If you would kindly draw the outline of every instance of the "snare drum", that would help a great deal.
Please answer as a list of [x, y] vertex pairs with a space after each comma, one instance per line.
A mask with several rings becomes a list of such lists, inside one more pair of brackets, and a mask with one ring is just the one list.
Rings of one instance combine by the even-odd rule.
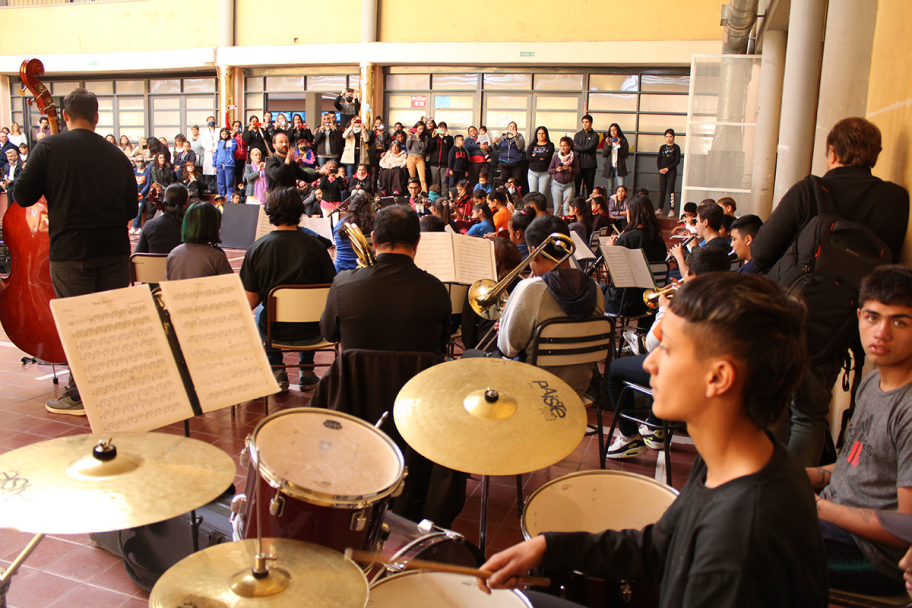
[[[383, 561], [403, 565], [414, 559], [418, 559], [473, 568], [477, 568], [485, 561], [479, 549], [460, 534], [437, 526], [427, 519], [417, 524], [388, 511], [384, 516], [381, 546], [379, 550]], [[401, 569], [394, 566], [377, 566], [375, 574], [370, 578], [372, 583]]]
[[513, 590], [494, 590], [490, 596], [478, 589], [475, 577], [455, 574], [412, 571], [382, 579], [371, 587], [367, 605], [376, 608], [426, 608], [430, 606], [437, 608], [531, 608], [531, 604], [521, 592]]
[[322, 545], [342, 552], [347, 548], [371, 551], [376, 547], [389, 499], [401, 489], [405, 473], [403, 455], [389, 437], [366, 422], [347, 414], [318, 408], [298, 408], [275, 413], [263, 419], [248, 438], [246, 450], [250, 460], [245, 494], [236, 496], [232, 505], [235, 540], [257, 537], [257, 509], [261, 517], [264, 537], [295, 539]]
[[[647, 477], [627, 472], [608, 470], [593, 470], [574, 473], [553, 480], [542, 486], [527, 499], [521, 521], [521, 528], [525, 538], [529, 539], [543, 532], [583, 532], [599, 533], [605, 530], [640, 529], [659, 520], [679, 494], [675, 489]], [[570, 574], [552, 571], [541, 571], [542, 575], [552, 579], [552, 587], [541, 590], [590, 607], [623, 607], [658, 606], [659, 585], [637, 581], [624, 581], [620, 583], [610, 583], [576, 573]]]

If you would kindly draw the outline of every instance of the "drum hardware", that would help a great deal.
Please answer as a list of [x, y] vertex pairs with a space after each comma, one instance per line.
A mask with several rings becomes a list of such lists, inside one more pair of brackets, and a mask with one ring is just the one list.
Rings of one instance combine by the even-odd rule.
[[389, 413], [388, 411], [384, 411], [383, 413], [374, 426], [375, 428], [379, 429], [388, 417]]
[[276, 517], [281, 517], [284, 510], [284, 505], [285, 503], [284, 498], [281, 494], [277, 493], [270, 501], [269, 506], [269, 513]]
[[[384, 559], [381, 554], [347, 548], [344, 554], [347, 559], [367, 563], [377, 563], [403, 570], [418, 570], [429, 572], [459, 574], [481, 578], [486, 580], [495, 574], [491, 571], [418, 559], [411, 559], [403, 564]], [[547, 587], [551, 584], [551, 580], [547, 578], [527, 576], [518, 578], [518, 585], [543, 586]]]
[[354, 531], [359, 532], [364, 530], [367, 522], [367, 515], [364, 510], [356, 511], [352, 516], [351, 525], [351, 530]]

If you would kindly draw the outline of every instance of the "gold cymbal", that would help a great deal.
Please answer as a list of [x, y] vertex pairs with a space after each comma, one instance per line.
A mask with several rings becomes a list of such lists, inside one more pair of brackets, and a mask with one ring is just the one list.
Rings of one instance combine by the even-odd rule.
[[552, 374], [538, 367], [504, 359], [472, 358], [457, 360], [434, 366], [411, 379], [396, 397], [394, 416], [397, 429], [410, 446], [433, 462], [464, 472], [485, 475], [511, 475], [531, 472], [558, 462], [571, 453], [583, 439], [588, 417], [579, 397], [571, 387]]
[[[162, 433], [122, 433], [118, 434], [86, 434], [53, 439], [23, 447], [0, 456], [0, 525], [29, 533], [66, 534], [89, 533], [123, 529], [150, 524], [177, 516], [210, 502], [226, 490], [235, 477], [236, 469], [231, 457], [218, 448], [197, 440]], [[103, 453], [100, 460], [92, 454], [100, 440], [110, 440], [116, 451]]]
[[296, 540], [263, 538], [263, 551], [276, 556], [264, 578], [254, 578], [252, 572], [256, 550], [256, 539], [216, 545], [186, 557], [168, 570], [153, 587], [149, 602], [150, 608], [175, 608], [185, 606], [204, 608], [251, 608], [267, 605], [271, 608], [286, 608], [306, 606], [310, 608], [364, 608], [368, 598], [367, 579], [360, 568], [341, 554], [325, 547]]

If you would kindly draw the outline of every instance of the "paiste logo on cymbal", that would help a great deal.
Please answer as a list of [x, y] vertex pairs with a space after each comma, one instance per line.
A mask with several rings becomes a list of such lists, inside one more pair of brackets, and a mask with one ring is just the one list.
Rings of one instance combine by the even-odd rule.
[[548, 381], [533, 381], [531, 384], [539, 387], [542, 391], [541, 397], [543, 405], [549, 408], [549, 413], [551, 418], [565, 418], [567, 411], [566, 407], [557, 395], [557, 389], [551, 387]]

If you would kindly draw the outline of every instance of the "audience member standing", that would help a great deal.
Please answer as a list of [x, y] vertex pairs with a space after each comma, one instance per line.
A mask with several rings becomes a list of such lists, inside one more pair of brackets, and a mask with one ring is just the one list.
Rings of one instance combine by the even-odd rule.
[[216, 127], [216, 121], [214, 115], [207, 117], [207, 127], [200, 132], [200, 140], [204, 151], [204, 155], [201, 159], [202, 165], [202, 170], [206, 184], [206, 190], [211, 192], [215, 190], [216, 171], [214, 164], [214, 157], [219, 137], [219, 133]]
[[591, 115], [587, 114], [582, 117], [581, 122], [583, 129], [575, 134], [573, 141], [573, 150], [579, 159], [580, 173], [575, 179], [576, 193], [580, 196], [588, 197], [592, 192], [597, 165], [596, 154], [599, 143], [599, 134], [592, 129], [593, 120]]
[[551, 196], [551, 175], [548, 170], [556, 148], [550, 139], [548, 129], [543, 126], [536, 128], [536, 134], [526, 153], [529, 165], [527, 179], [530, 191], [521, 193], [525, 195], [529, 192], [538, 192], [544, 195], [550, 202]]
[[[659, 171], [659, 201], [656, 215], [661, 215], [664, 210], [664, 206], [666, 198], [666, 193], [673, 195], [675, 191], [675, 185], [677, 174], [677, 168], [681, 159], [681, 151], [679, 146], [674, 143], [675, 137], [675, 133], [673, 129], [667, 129], [665, 132], [665, 139], [666, 143], [661, 146], [657, 158], [657, 167]], [[674, 217], [674, 209], [670, 208], [668, 217]]]

